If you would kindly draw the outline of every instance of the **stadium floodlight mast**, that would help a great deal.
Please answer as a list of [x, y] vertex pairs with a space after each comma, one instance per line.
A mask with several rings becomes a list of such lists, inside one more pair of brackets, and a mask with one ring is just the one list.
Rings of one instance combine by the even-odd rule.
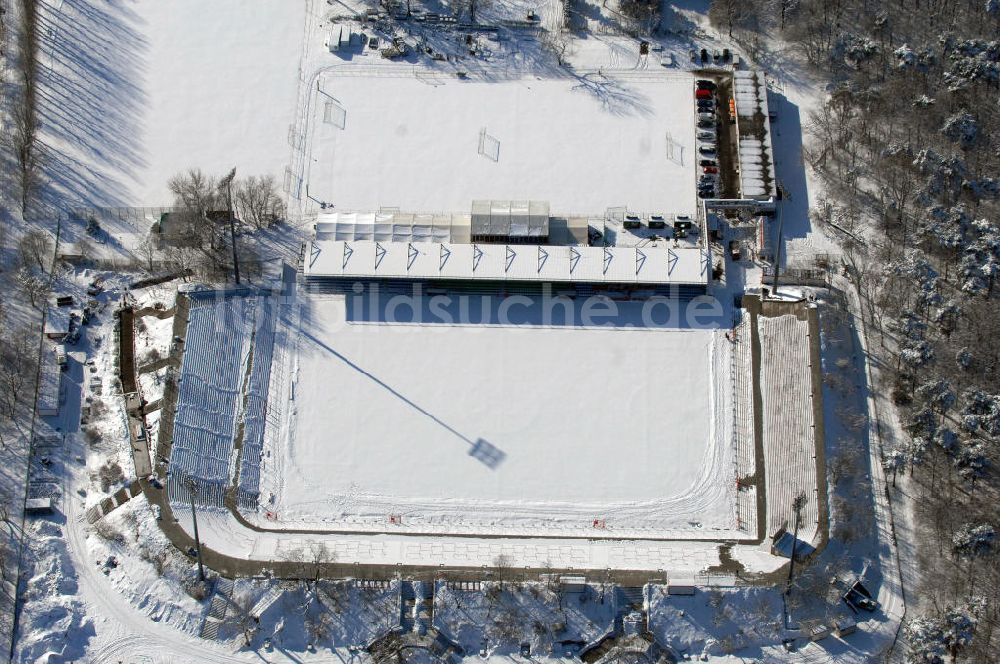
[[240, 282], [239, 266], [236, 241], [234, 219], [232, 201], [232, 185], [236, 172], [235, 166], [219, 183], [219, 189], [225, 187], [227, 199], [227, 210], [233, 257], [235, 282], [238, 286]]
[[195, 501], [194, 499], [198, 489], [197, 481], [191, 476], [186, 476], [183, 480], [183, 485], [187, 488], [191, 507], [196, 553], [197, 557], [199, 580], [203, 582], [205, 579], [203, 566], [201, 546], [200, 542], [196, 512]]
[[805, 494], [799, 494], [794, 498], [792, 507], [795, 513], [795, 518], [793, 536], [791, 544], [791, 551], [789, 569], [785, 592], [786, 595], [790, 594], [793, 581], [793, 575], [796, 549], [801, 517], [801, 513], [807, 501]]

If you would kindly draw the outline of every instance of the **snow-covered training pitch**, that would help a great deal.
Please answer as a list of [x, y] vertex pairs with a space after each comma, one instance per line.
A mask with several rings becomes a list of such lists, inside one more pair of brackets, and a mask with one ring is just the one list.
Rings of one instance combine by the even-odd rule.
[[377, 76], [344, 75], [335, 69], [320, 76], [312, 94], [305, 179], [311, 200], [336, 204], [338, 210], [370, 211], [386, 208], [414, 211], [467, 212], [473, 199], [546, 199], [557, 213], [601, 213], [609, 207], [625, 206], [638, 212], [696, 214], [696, 179], [694, 79], [690, 73], [593, 72], [555, 79], [524, 78], [485, 82], [429, 73], [415, 75], [412, 67], [381, 68]]
[[286, 403], [278, 446], [270, 451], [266, 483], [276, 482], [269, 527], [480, 535], [713, 539], [747, 537], [737, 531], [733, 438], [732, 345], [722, 330], [564, 325], [399, 324], [348, 320], [344, 295], [306, 295], [287, 352], [276, 356], [288, 365], [271, 373], [289, 377], [276, 401]]

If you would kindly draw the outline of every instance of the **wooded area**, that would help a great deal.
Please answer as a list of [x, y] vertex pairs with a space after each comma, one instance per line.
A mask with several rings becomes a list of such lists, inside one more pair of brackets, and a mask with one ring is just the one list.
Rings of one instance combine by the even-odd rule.
[[806, 167], [821, 179], [828, 196], [812, 202], [811, 221], [841, 241], [850, 276], [859, 289], [872, 329], [872, 353], [901, 416], [904, 437], [886, 437], [885, 467], [891, 476], [907, 473], [918, 533], [914, 545], [920, 566], [920, 587], [907, 589], [907, 616], [903, 634], [912, 662], [996, 661], [1000, 610], [1000, 568], [997, 564], [998, 436], [1000, 432], [1000, 319], [995, 282], [1000, 271], [1000, 106], [996, 103], [1000, 82], [1000, 3], [996, 0], [867, 2], [863, 0], [716, 0], [710, 9], [713, 23], [763, 60], [788, 56], [767, 52], [777, 37], [792, 48], [792, 54], [830, 86], [826, 102], [806, 120]]

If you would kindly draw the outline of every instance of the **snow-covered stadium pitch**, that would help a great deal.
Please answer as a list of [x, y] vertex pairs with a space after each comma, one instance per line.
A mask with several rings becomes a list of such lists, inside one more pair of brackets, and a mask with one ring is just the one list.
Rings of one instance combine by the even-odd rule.
[[385, 207], [409, 211], [467, 212], [474, 199], [547, 200], [558, 214], [599, 214], [611, 207], [625, 207], [638, 212], [695, 214], [696, 206], [695, 106], [692, 74], [654, 70], [635, 72], [592, 72], [558, 78], [524, 78], [486, 82], [430, 72], [415, 73], [412, 67], [380, 67], [377, 75], [325, 71], [311, 95], [305, 181], [311, 200], [332, 204], [339, 210], [372, 211]]
[[273, 374], [287, 377], [270, 402], [285, 404], [268, 421], [282, 431], [266, 454], [264, 483], [274, 498], [268, 505], [268, 527], [439, 534], [690, 539], [747, 538], [737, 529], [734, 451], [732, 351], [724, 330], [621, 326], [386, 323], [351, 319], [343, 296], [306, 295], [288, 328], [288, 352], [277, 354]]

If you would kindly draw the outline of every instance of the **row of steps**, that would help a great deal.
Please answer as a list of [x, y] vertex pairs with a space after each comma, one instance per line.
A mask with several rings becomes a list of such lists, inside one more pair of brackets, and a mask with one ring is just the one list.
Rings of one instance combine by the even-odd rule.
[[233, 602], [232, 598], [234, 583], [231, 579], [217, 578], [214, 584], [214, 590], [207, 614], [202, 626], [199, 636], [203, 639], [214, 640], [218, 638], [219, 629], [225, 620], [229, 605]]
[[221, 621], [225, 619], [228, 606], [232, 603], [233, 581], [223, 578], [218, 578], [215, 583], [215, 590], [209, 608], [208, 615]]
[[219, 629], [222, 624], [222, 622], [213, 618], [206, 618], [199, 635], [201, 639], [210, 640], [217, 640]]
[[812, 382], [808, 324], [789, 314], [774, 318], [758, 317], [761, 346], [761, 383], [769, 387], [763, 394], [763, 445], [766, 468], [767, 530], [773, 532], [783, 525], [794, 523], [794, 500], [801, 493], [807, 498], [801, 517], [802, 529], [806, 540], [810, 540], [817, 523], [815, 451], [813, 432]]
[[400, 612], [400, 626], [403, 633], [415, 632], [421, 634], [426, 634], [431, 627], [433, 619], [433, 585], [420, 581], [402, 581], [400, 588], [401, 595]]
[[645, 610], [645, 600], [644, 589], [642, 586], [636, 587], [631, 587], [615, 586], [617, 607], [620, 612], [641, 611]]

